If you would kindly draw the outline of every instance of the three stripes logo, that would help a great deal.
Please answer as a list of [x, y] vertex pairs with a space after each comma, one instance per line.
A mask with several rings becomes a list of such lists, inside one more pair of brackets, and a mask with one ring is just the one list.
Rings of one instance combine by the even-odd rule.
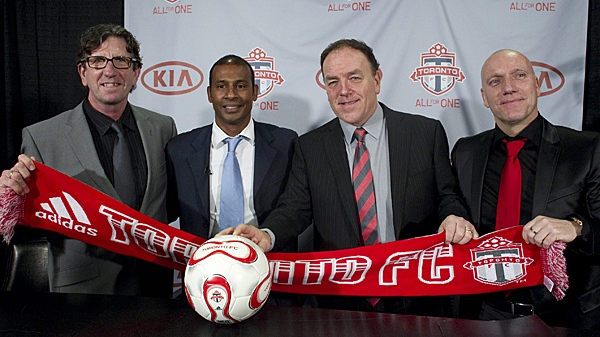
[[70, 230], [74, 230], [78, 232], [92, 236], [97, 236], [97, 229], [92, 228], [88, 217], [82, 207], [70, 194], [63, 192], [63, 196], [49, 198], [49, 202], [44, 202], [40, 203], [41, 210], [36, 212], [35, 215], [39, 218], [53, 222]]

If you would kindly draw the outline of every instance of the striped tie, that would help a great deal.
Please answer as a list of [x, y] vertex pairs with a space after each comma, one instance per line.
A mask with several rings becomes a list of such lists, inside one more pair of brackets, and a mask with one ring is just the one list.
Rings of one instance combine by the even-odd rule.
[[379, 243], [377, 224], [376, 204], [375, 199], [373, 179], [369, 157], [369, 153], [364, 143], [364, 137], [367, 131], [362, 128], [357, 128], [354, 133], [354, 139], [358, 141], [355, 153], [353, 166], [352, 179], [355, 193], [355, 199], [358, 210], [358, 216], [361, 227], [362, 237], [364, 245], [370, 245]]

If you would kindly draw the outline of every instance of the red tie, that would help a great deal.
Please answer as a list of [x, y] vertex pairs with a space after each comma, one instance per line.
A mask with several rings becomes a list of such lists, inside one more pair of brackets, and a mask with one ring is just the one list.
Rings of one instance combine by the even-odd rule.
[[498, 230], [519, 225], [520, 223], [520, 215], [521, 197], [522, 181], [521, 166], [517, 155], [524, 145], [526, 139], [521, 139], [510, 141], [504, 139], [507, 149], [507, 158], [502, 171], [498, 196], [498, 200], [496, 218], [496, 230]]
[[[377, 217], [373, 178], [370, 164], [369, 153], [364, 143], [364, 137], [367, 131], [362, 128], [357, 128], [354, 133], [354, 137], [357, 141], [357, 146], [355, 152], [352, 177], [355, 193], [355, 199], [357, 204], [359, 221], [361, 226], [362, 237], [364, 245], [370, 245], [379, 243], [377, 224]], [[370, 305], [374, 307], [380, 300], [380, 298], [366, 298]]]
[[354, 133], [354, 137], [357, 141], [357, 146], [355, 152], [352, 177], [355, 193], [355, 200], [357, 204], [359, 221], [361, 226], [362, 237], [364, 245], [370, 245], [379, 243], [377, 227], [377, 218], [374, 188], [372, 172], [370, 164], [369, 153], [364, 143], [364, 137], [367, 131], [362, 128], [357, 128]]

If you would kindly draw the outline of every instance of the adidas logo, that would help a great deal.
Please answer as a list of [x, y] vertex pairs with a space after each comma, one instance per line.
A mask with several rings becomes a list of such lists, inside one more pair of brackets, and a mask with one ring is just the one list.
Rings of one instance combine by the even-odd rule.
[[49, 202], [39, 203], [43, 211], [37, 211], [35, 214], [38, 218], [45, 219], [62, 226], [70, 230], [74, 230], [80, 233], [95, 236], [97, 235], [97, 229], [89, 227], [91, 224], [86, 214], [81, 206], [70, 194], [63, 192], [64, 199], [60, 197], [55, 197], [49, 198]]

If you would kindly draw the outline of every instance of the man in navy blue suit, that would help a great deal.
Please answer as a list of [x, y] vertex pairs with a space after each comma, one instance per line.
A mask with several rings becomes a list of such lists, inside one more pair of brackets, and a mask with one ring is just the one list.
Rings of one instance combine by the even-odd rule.
[[[211, 238], [223, 228], [243, 223], [259, 226], [275, 206], [287, 183], [293, 150], [293, 142], [298, 137], [295, 131], [264, 123], [254, 121], [251, 116], [251, 110], [258, 93], [258, 87], [254, 79], [254, 72], [250, 64], [239, 56], [227, 55], [218, 60], [211, 68], [207, 90], [209, 102], [213, 104], [215, 115], [214, 123], [179, 135], [171, 140], [166, 147], [166, 154], [168, 178], [168, 200], [169, 220], [173, 221], [179, 217], [180, 229], [204, 238]], [[235, 195], [244, 194], [238, 201], [243, 204], [243, 216], [240, 209], [239, 220], [233, 220], [222, 210], [234, 207], [222, 188], [232, 180], [225, 169], [228, 151], [228, 140], [241, 138], [235, 149], [235, 154], [239, 167], [243, 192], [236, 191]], [[269, 299], [270, 303], [291, 306], [298, 304], [296, 295], [272, 293]], [[296, 241], [285, 248], [288, 252], [296, 250]]]
[[207, 90], [208, 100], [212, 103], [215, 113], [214, 123], [179, 135], [171, 140], [166, 147], [167, 168], [169, 180], [169, 218], [171, 222], [179, 217], [181, 229], [204, 238], [211, 238], [218, 232], [221, 219], [221, 189], [224, 163], [228, 147], [225, 140], [241, 136], [241, 140], [235, 150], [240, 169], [243, 186], [244, 204], [243, 222], [257, 226], [261, 224], [274, 207], [287, 182], [293, 150], [293, 142], [297, 137], [297, 133], [291, 130], [264, 123], [257, 122], [252, 119], [251, 110], [258, 93], [258, 86], [254, 80], [254, 72], [250, 64], [239, 56], [227, 55], [218, 60], [211, 68]]

